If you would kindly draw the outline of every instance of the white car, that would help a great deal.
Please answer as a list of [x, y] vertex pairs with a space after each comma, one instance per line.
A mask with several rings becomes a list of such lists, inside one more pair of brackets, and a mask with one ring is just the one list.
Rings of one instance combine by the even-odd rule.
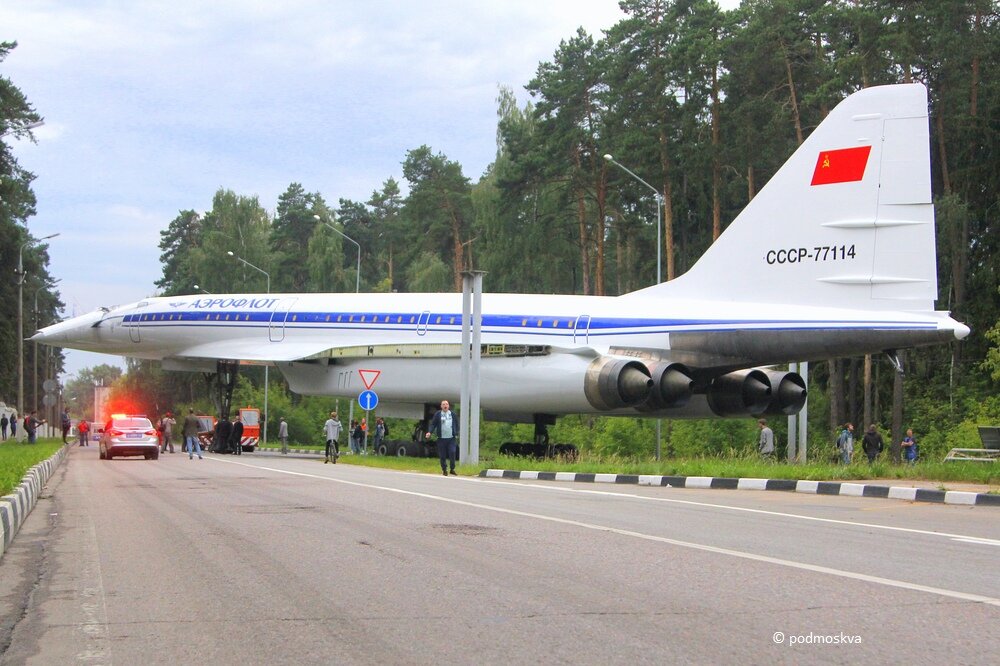
[[143, 456], [147, 459], [157, 460], [159, 456], [159, 441], [158, 434], [148, 418], [136, 415], [114, 415], [100, 431], [99, 450], [100, 459], [109, 460], [116, 456]]

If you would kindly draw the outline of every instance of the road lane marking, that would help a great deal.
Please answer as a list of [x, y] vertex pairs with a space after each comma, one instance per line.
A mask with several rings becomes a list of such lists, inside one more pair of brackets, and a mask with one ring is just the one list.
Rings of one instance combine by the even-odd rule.
[[[932, 594], [960, 600], [1000, 607], [1000, 599], [987, 596], [967, 593], [853, 572], [763, 555], [680, 540], [628, 530], [541, 514], [499, 507], [426, 493], [353, 481], [315, 474], [274, 468], [229, 460], [218, 459], [219, 461], [284, 474], [333, 482], [353, 486], [379, 490], [509, 515], [529, 518], [670, 545], [816, 573], [907, 590]], [[853, 525], [844, 521], [829, 521]], [[798, 517], [793, 514], [774, 514]], [[606, 493], [610, 495], [622, 496], [616, 493]], [[705, 504], [714, 507], [719, 505]]]

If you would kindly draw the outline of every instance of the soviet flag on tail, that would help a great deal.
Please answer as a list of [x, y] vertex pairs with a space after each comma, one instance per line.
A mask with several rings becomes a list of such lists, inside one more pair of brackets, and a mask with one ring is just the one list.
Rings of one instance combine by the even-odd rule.
[[872, 146], [859, 147], [823, 151], [819, 154], [813, 175], [811, 185], [821, 185], [861, 181], [863, 178]]

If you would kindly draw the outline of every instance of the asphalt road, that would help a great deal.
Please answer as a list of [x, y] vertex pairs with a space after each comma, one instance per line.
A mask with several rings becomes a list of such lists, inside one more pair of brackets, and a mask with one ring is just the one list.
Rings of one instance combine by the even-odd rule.
[[1000, 650], [1000, 511], [991, 507], [946, 506], [850, 497], [492, 480], [411, 474], [260, 454], [190, 460], [181, 453], [159, 459], [99, 461], [93, 449], [73, 449], [0, 565], [0, 664], [301, 664], [744, 663], [995, 663]]

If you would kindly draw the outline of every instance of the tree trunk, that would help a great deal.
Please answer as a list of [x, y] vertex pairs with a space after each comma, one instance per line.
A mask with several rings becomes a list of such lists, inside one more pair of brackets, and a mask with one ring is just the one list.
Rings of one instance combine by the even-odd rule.
[[671, 164], [668, 148], [668, 140], [665, 130], [661, 128], [659, 136], [661, 165], [663, 177], [662, 193], [663, 199], [664, 248], [666, 255], [667, 270], [666, 279], [671, 281], [675, 276], [673, 229], [672, 187], [670, 178]]
[[937, 137], [941, 170], [943, 194], [946, 196], [952, 194], [952, 187], [948, 165], [946, 145], [944, 133], [943, 112], [939, 102], [939, 106], [935, 115], [935, 125]]
[[843, 406], [844, 388], [842, 369], [843, 365], [841, 359], [832, 359], [828, 361], [830, 404], [830, 421], [829, 426], [831, 432], [837, 432], [845, 422]]
[[858, 432], [863, 432], [863, 424], [859, 421], [858, 396], [858, 374], [859, 364], [857, 358], [850, 358], [849, 363], [848, 394], [848, 409], [849, 417], [847, 419], [859, 427]]
[[[969, 114], [972, 118], [976, 118], [978, 114], [978, 96], [980, 84], [980, 54], [977, 48], [973, 54], [971, 65], [972, 75], [970, 85], [970, 107]], [[978, 5], [975, 11], [974, 26], [973, 30], [974, 34], [981, 38], [982, 20], [982, 14]]]
[[863, 361], [863, 419], [865, 425], [873, 423], [872, 412], [872, 355], [866, 354]]
[[589, 248], [589, 235], [587, 231], [586, 209], [583, 190], [577, 189], [577, 208], [581, 254], [583, 293], [585, 295], [590, 295], [591, 291], [590, 287], [591, 283], [590, 257]]
[[755, 194], [754, 170], [752, 165], [748, 163], [747, 170], [748, 200], [748, 202], [754, 198]]
[[[582, 272], [582, 291], [584, 295], [591, 295], [591, 274], [589, 246], [590, 242], [587, 226], [585, 195], [581, 187], [577, 187], [575, 191], [577, 200], [577, 210]], [[582, 168], [582, 162], [579, 148], [575, 146], [573, 157], [578, 173]]]
[[711, 129], [712, 151], [712, 238], [713, 242], [718, 239], [721, 234], [721, 191], [720, 136], [719, 126], [720, 122], [718, 72], [718, 67], [714, 67], [712, 75]]
[[601, 163], [596, 184], [596, 222], [595, 226], [596, 236], [596, 263], [594, 281], [594, 294], [598, 296], [606, 296], [605, 283], [606, 264], [605, 257], [606, 211], [607, 179], [606, 181], [607, 163], [604, 159]]
[[792, 70], [792, 63], [789, 57], [784, 43], [780, 43], [786, 68], [787, 82], [789, 89], [789, 97], [793, 118], [796, 134], [797, 145], [801, 145], [803, 141], [803, 134], [800, 113], [799, 111]]

